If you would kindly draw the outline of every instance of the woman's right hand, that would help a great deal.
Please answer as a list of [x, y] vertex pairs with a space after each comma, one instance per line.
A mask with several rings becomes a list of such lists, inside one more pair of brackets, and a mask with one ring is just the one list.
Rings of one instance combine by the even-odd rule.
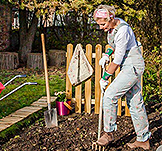
[[104, 93], [107, 86], [109, 82], [108, 80], [105, 80], [102, 78], [101, 77], [100, 84], [101, 93]]
[[104, 55], [99, 61], [99, 65], [103, 66], [101, 67], [104, 68], [106, 63], [108, 63], [109, 59], [109, 56], [108, 55]]

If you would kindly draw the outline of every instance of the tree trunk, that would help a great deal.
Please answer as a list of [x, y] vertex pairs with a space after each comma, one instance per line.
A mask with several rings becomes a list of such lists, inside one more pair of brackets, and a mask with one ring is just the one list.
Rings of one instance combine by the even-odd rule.
[[20, 38], [20, 47], [19, 45], [20, 60], [21, 62], [26, 64], [27, 58], [27, 54], [31, 52], [32, 50], [32, 45], [34, 40], [35, 34], [37, 29], [38, 19], [35, 14], [36, 13], [34, 13], [30, 28], [28, 30], [27, 25], [27, 16], [28, 18], [27, 14], [26, 16], [27, 12], [26, 10], [20, 10], [20, 32], [19, 30]]
[[1, 57], [0, 62], [0, 69], [13, 69], [17, 68], [19, 64], [18, 53], [10, 52], [0, 52], [0, 59]]
[[28, 53], [27, 66], [27, 68], [34, 69], [43, 69], [43, 58], [42, 53]]
[[62, 50], [49, 50], [49, 54], [48, 52], [49, 56], [49, 62], [50, 66], [55, 66], [60, 67], [66, 64], [66, 52]]

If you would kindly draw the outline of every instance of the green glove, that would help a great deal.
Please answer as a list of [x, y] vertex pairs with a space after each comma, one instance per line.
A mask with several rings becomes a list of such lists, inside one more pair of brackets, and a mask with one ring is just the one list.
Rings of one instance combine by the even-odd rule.
[[105, 71], [103, 75], [102, 79], [106, 81], [108, 80], [111, 75], [112, 77], [112, 74], [109, 74], [109, 73]]
[[108, 48], [105, 54], [109, 55], [109, 56], [115, 51], [111, 48]]

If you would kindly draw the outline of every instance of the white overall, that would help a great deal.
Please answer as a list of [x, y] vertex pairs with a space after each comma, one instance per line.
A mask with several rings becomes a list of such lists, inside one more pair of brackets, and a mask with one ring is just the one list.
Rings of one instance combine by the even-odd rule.
[[[104, 131], [107, 132], [111, 132], [117, 129], [116, 121], [117, 115], [118, 99], [122, 97], [124, 95], [126, 95], [127, 104], [130, 111], [131, 116], [137, 137], [137, 141], [145, 142], [150, 136], [151, 134], [149, 131], [149, 125], [147, 116], [141, 92], [141, 75], [143, 74], [144, 70], [144, 60], [141, 54], [141, 50], [138, 46], [128, 50], [127, 50], [120, 66], [121, 67], [121, 71], [106, 90], [104, 94], [103, 102], [104, 120]], [[115, 35], [120, 27], [125, 26], [130, 26], [124, 23], [120, 23], [116, 28], [114, 33], [113, 34], [109, 34], [109, 45], [110, 45], [115, 49], [114, 39]]]

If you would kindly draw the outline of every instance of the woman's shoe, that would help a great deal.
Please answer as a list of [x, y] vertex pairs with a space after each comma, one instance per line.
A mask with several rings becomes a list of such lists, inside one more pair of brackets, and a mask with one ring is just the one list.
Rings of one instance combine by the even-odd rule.
[[98, 140], [96, 143], [101, 146], [106, 146], [111, 143], [114, 139], [112, 132], [105, 132], [103, 136], [99, 139]]
[[140, 147], [144, 149], [145, 150], [151, 149], [150, 148], [150, 144], [148, 139], [147, 141], [143, 142], [136, 141], [133, 143], [127, 143], [127, 145], [131, 148], [136, 148]]

